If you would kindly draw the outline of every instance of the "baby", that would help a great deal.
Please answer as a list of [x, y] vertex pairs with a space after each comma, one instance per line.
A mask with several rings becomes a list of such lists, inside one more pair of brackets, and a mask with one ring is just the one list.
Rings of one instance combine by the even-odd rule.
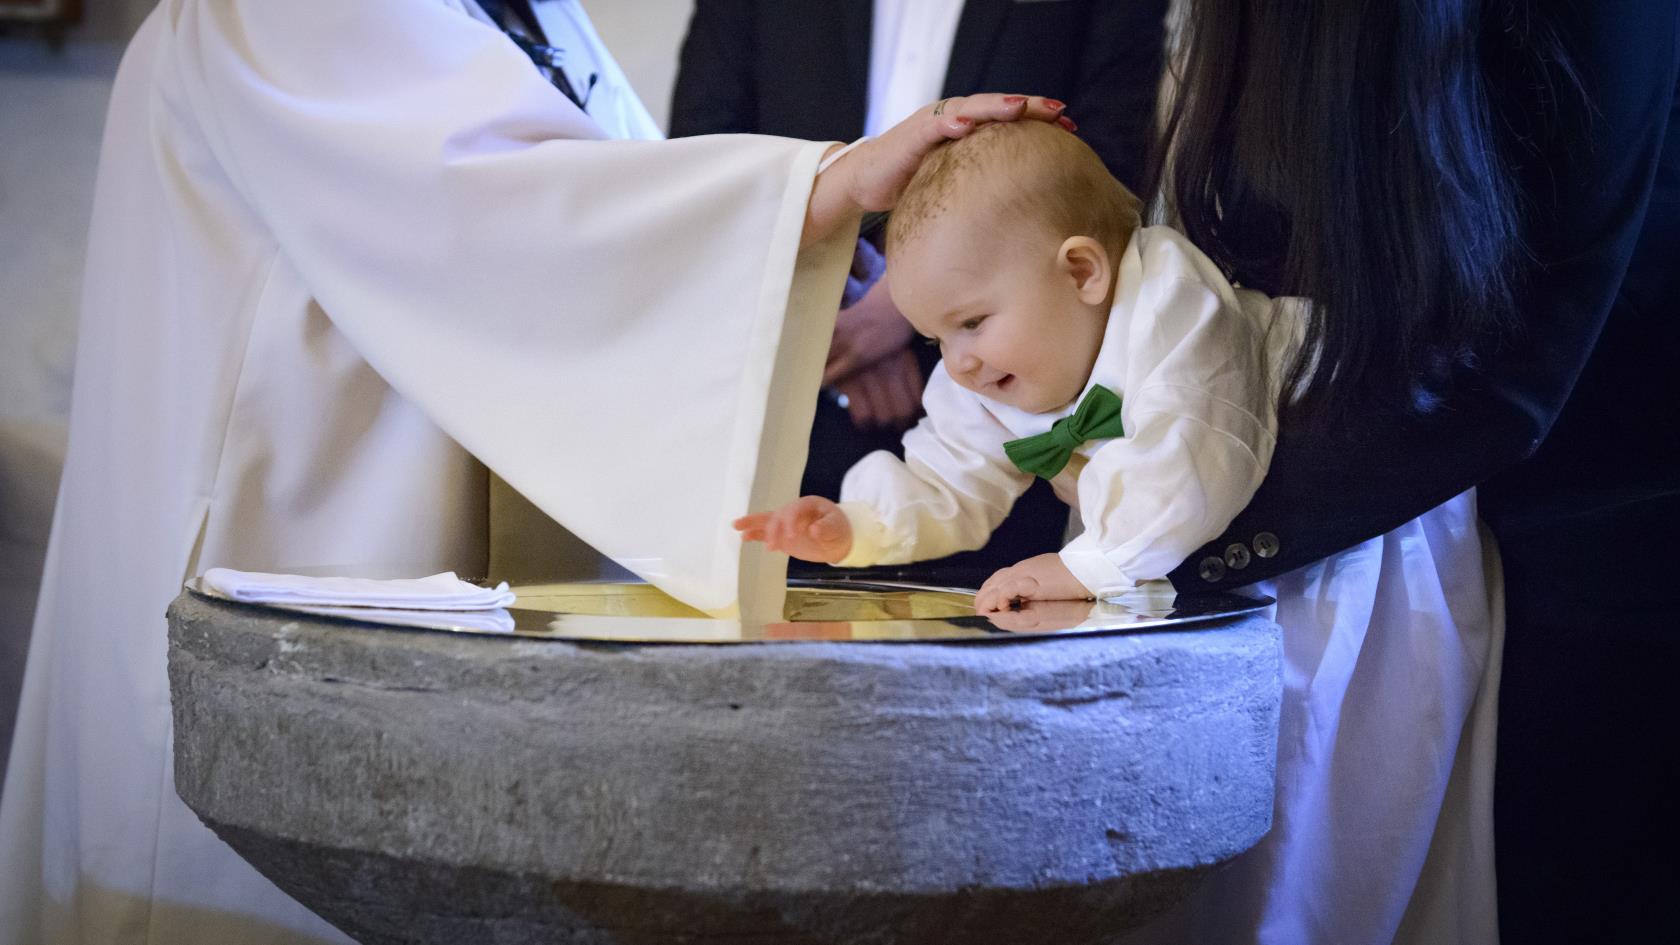
[[942, 355], [923, 396], [926, 417], [904, 436], [904, 460], [883, 451], [866, 456], [846, 474], [839, 504], [814, 495], [734, 522], [745, 538], [805, 560], [855, 567], [935, 558], [981, 546], [1036, 475], [1050, 480], [1059, 496], [1077, 511], [1083, 531], [1058, 553], [1032, 557], [992, 574], [975, 598], [978, 612], [999, 611], [1028, 600], [1110, 597], [1164, 576], [1196, 548], [1217, 536], [1250, 499], [1265, 473], [1274, 444], [1276, 401], [1269, 381], [1285, 347], [1268, 336], [1274, 305], [1256, 293], [1236, 289], [1176, 230], [1140, 226], [1140, 204], [1077, 137], [1053, 126], [1020, 122], [987, 126], [925, 159], [892, 215], [887, 233], [888, 289], [899, 310]]

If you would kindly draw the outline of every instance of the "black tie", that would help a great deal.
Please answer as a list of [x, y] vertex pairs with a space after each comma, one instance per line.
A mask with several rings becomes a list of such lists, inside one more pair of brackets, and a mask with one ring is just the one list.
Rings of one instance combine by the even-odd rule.
[[[484, 11], [539, 68], [559, 90], [581, 110], [586, 111], [587, 99], [579, 96], [560, 65], [560, 61], [563, 51], [548, 44], [546, 35], [528, 0], [477, 0]], [[510, 11], [519, 22], [518, 32], [507, 25]], [[591, 76], [591, 90], [596, 77]]]

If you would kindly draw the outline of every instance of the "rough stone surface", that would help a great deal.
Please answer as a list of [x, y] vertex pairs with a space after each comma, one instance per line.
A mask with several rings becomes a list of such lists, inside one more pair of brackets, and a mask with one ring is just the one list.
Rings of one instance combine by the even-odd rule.
[[177, 791], [208, 825], [284, 888], [362, 942], [538, 943], [1074, 943], [1106, 941], [1179, 898], [1211, 867], [1250, 847], [1269, 827], [1280, 676], [1277, 628], [1260, 615], [1182, 632], [967, 644], [788, 643], [715, 646], [590, 645], [386, 630], [279, 615], [183, 596], [170, 609]]

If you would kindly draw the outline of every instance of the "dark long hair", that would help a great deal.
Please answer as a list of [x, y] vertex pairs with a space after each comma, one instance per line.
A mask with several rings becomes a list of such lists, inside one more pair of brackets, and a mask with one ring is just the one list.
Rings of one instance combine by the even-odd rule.
[[1517, 190], [1492, 105], [1482, 43], [1508, 41], [1500, 21], [1511, 5], [1486, 11], [1481, 0], [1190, 0], [1179, 88], [1163, 140], [1168, 206], [1190, 238], [1237, 280], [1273, 294], [1303, 295], [1313, 300], [1302, 356], [1285, 382], [1309, 416], [1332, 416], [1357, 408], [1425, 409], [1446, 384], [1454, 366], [1468, 362], [1473, 343], [1497, 333], [1511, 315], [1514, 265], [1523, 252]]

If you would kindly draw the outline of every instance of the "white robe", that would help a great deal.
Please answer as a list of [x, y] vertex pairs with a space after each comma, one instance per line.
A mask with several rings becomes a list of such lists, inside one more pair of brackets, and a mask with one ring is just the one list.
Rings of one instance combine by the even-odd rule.
[[810, 187], [825, 145], [758, 137], [711, 137], [672, 142], [608, 141], [570, 104], [466, 0], [163, 0], [130, 46], [113, 93], [95, 202], [67, 459], [0, 814], [0, 945], [343, 941], [222, 845], [177, 798], [172, 783], [164, 610], [186, 577], [215, 566], [272, 571], [323, 569], [363, 575], [484, 574], [486, 465], [579, 535], [689, 603], [729, 610], [746, 575], [730, 517], [793, 497], [799, 474], [760, 442], [802, 444], [855, 233], [798, 249]]

